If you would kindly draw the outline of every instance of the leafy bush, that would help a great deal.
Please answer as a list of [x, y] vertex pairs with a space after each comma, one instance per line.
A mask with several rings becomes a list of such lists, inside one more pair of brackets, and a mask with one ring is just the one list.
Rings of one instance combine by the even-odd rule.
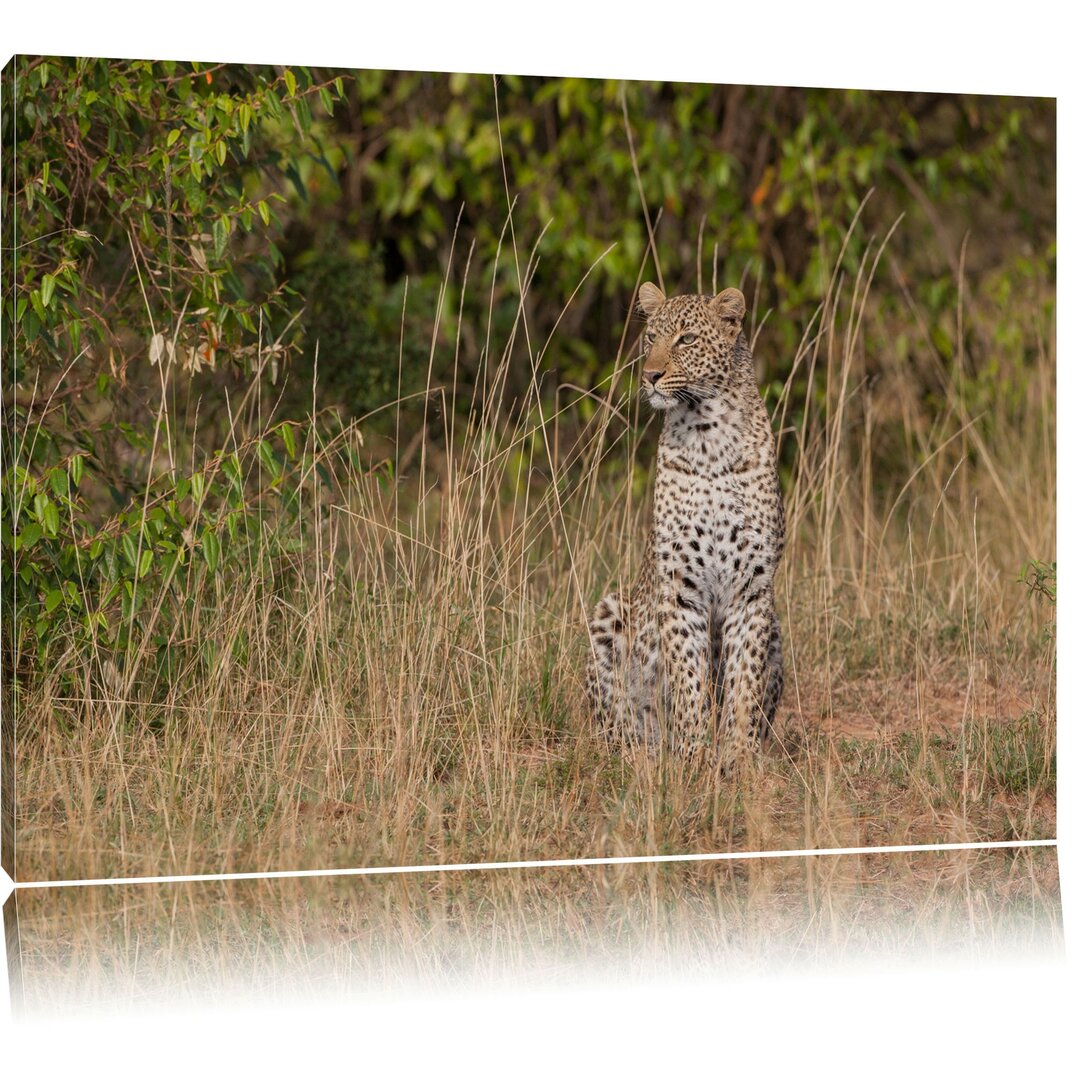
[[[12, 605], [14, 635], [5, 641], [5, 672], [29, 674], [30, 656], [46, 672], [66, 647], [91, 647], [121, 656], [129, 651], [151, 596], [158, 605], [149, 622], [159, 622], [164, 599], [195, 553], [211, 574], [251, 517], [237, 457], [217, 455], [203, 468], [181, 469], [169, 425], [169, 383], [188, 383], [226, 358], [235, 371], [273, 370], [287, 359], [286, 329], [294, 314], [279, 281], [281, 225], [278, 216], [287, 182], [299, 193], [313, 161], [322, 161], [318, 131], [344, 90], [340, 76], [318, 82], [310, 71], [120, 61], [18, 58], [4, 73], [16, 92], [5, 94], [4, 145], [15, 148], [16, 184], [5, 188], [13, 273], [5, 279], [4, 312], [15, 341], [8, 358], [2, 514], [4, 592]], [[159, 405], [146, 404], [156, 382]]]
[[[941, 407], [942, 369], [955, 369], [961, 412], [986, 427], [990, 397], [1024, 403], [1023, 368], [1039, 338], [1016, 326], [1014, 310], [1052, 309], [1054, 104], [1038, 100], [534, 78], [21, 57], [5, 69], [5, 246], [13, 253], [2, 296], [6, 324], [2, 533], [15, 630], [6, 671], [45, 670], [68, 645], [130, 654], [141, 617], [166, 625], [166, 601], [182, 574], [246, 573], [241, 540], [267, 492], [243, 457], [261, 444], [268, 420], [307, 418], [318, 351], [320, 403], [357, 417], [378, 410], [369, 427], [391, 432], [389, 403], [431, 381], [466, 409], [496, 340], [509, 343], [501, 399], [507, 410], [533, 394], [531, 372], [544, 342], [542, 395], [567, 382], [589, 389], [606, 383], [629, 356], [628, 310], [638, 279], [664, 273], [670, 291], [741, 282], [752, 298], [771, 401], [792, 373], [798, 344], [826, 295], [837, 251], [846, 280], [857, 279], [898, 214], [908, 215], [885, 256], [897, 288], [875, 303], [862, 328], [870, 380], [880, 345], [910, 363], [929, 425]], [[787, 392], [789, 424], [824, 415], [829, 393], [805, 363]], [[906, 463], [912, 435], [904, 424], [879, 424], [874, 454]], [[992, 221], [992, 240], [964, 248], [968, 292], [961, 297], [959, 253], [965, 229]], [[585, 393], [561, 420], [571, 442], [597, 406]], [[438, 438], [425, 424], [429, 403], [417, 398], [407, 419], [411, 437]], [[531, 474], [531, 449], [507, 450], [521, 477]], [[955, 318], [962, 298], [981, 318]]]
[[87, 455], [78, 452], [63, 462], [31, 468], [18, 463], [3, 473], [3, 545], [13, 556], [3, 561], [3, 589], [14, 609], [13, 637], [5, 637], [5, 669], [29, 679], [35, 671], [64, 673], [60, 659], [66, 650], [91, 651], [117, 673], [127, 665], [134, 674], [139, 661], [153, 660], [150, 679], [171, 674], [175, 661], [174, 645], [203, 590], [204, 580], [225, 571], [254, 570], [252, 548], [259, 562], [276, 557], [276, 520], [295, 522], [303, 488], [316, 474], [310, 448], [298, 447], [298, 427], [284, 421], [262, 437], [212, 456], [205, 466], [189, 474], [167, 473], [148, 483], [141, 499], [97, 525], [82, 492]]
[[[319, 153], [317, 109], [328, 115], [343, 89], [341, 77], [318, 84], [309, 70], [188, 65], [166, 62], [19, 58], [14, 65], [14, 111], [5, 113], [5, 142], [16, 145], [18, 208], [13, 288], [5, 298], [6, 315], [20, 332], [14, 372], [17, 383], [92, 350], [100, 370], [103, 351], [117, 350], [120, 327], [130, 328], [152, 361], [173, 355], [185, 373], [215, 366], [220, 354], [250, 367], [261, 319], [266, 338], [285, 320], [275, 267], [280, 260], [274, 224], [286, 178], [302, 191], [302, 168]], [[132, 356], [127, 349], [119, 355], [121, 371]]]

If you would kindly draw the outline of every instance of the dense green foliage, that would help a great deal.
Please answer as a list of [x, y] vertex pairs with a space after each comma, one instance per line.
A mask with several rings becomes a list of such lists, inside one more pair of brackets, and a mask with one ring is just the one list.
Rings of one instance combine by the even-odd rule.
[[[263, 68], [124, 61], [18, 58], [5, 72], [5, 204], [3, 533], [5, 594], [18, 606], [13, 658], [46, 665], [61, 620], [103, 647], [125, 651], [149, 583], [168, 585], [197, 551], [210, 574], [221, 565], [221, 536], [239, 536], [271, 473], [263, 390], [282, 421], [310, 414], [317, 362], [319, 402], [352, 417], [369, 413], [431, 381], [466, 408], [488, 351], [513, 337], [522, 379], [505, 387], [506, 408], [520, 395], [536, 352], [558, 326], [558, 338], [542, 359], [551, 381], [600, 386], [615, 373], [637, 282], [662, 275], [669, 291], [742, 283], [762, 323], [767, 380], [781, 386], [842, 248], [844, 272], [853, 276], [901, 212], [907, 217], [888, 248], [896, 299], [881, 303], [875, 333], [895, 336], [903, 303], [917, 304], [926, 327], [900, 350], [933, 349], [943, 362], [968, 365], [972, 413], [986, 394], [1012, 392], [995, 382], [995, 349], [1031, 349], [1031, 339], [1006, 313], [1028, 283], [1052, 279], [1054, 264], [1054, 105], [1036, 100], [532, 78]], [[1001, 313], [958, 341], [957, 294], [962, 249], [970, 300]], [[282, 461], [296, 460], [300, 485], [306, 474], [288, 426]], [[412, 427], [438, 441], [426, 411], [416, 404]], [[570, 422], [586, 423], [592, 405], [586, 397]], [[371, 421], [372, 432], [389, 429], [386, 411]]]
[[80, 489], [88, 454], [74, 453], [64, 462], [33, 469], [14, 464], [3, 477], [3, 543], [15, 560], [4, 559], [6, 603], [16, 607], [15, 640], [4, 639], [26, 666], [33, 659], [23, 651], [30, 635], [37, 644], [35, 660], [44, 669], [57, 659], [58, 642], [97, 649], [102, 657], [141, 648], [155, 675], [172, 673], [176, 659], [171, 645], [177, 614], [193, 612], [200, 579], [217, 573], [226, 561], [260, 571], [269, 582], [282, 573], [285, 550], [278, 533], [262, 526], [268, 516], [296, 519], [305, 488], [319, 482], [309, 448], [297, 444], [297, 426], [283, 421], [266, 438], [252, 439], [229, 452], [220, 452], [192, 473], [165, 474], [149, 483], [142, 496], [101, 524]]
[[[4, 145], [17, 182], [5, 191], [9, 260], [5, 284], [6, 362], [5, 411], [14, 422], [6, 430], [2, 533], [5, 596], [15, 607], [14, 638], [5, 637], [6, 670], [29, 663], [29, 641], [42, 668], [70, 632], [99, 646], [126, 651], [145, 599], [168, 591], [189, 553], [199, 549], [211, 573], [218, 568], [223, 535], [235, 540], [252, 504], [236, 454], [218, 453], [206, 468], [179, 470], [169, 449], [167, 470], [148, 480], [147, 463], [163, 453], [169, 410], [162, 381], [159, 402], [146, 402], [151, 367], [175, 369], [186, 380], [222, 361], [249, 374], [285, 359], [276, 335], [294, 316], [286, 295], [275, 214], [289, 183], [303, 191], [302, 170], [321, 157], [310, 104], [328, 115], [343, 86], [340, 77], [318, 83], [307, 70], [277, 72], [134, 62], [17, 60], [13, 94], [5, 94]], [[231, 480], [218, 493], [213, 477]]]
[[[280, 253], [270, 224], [288, 178], [301, 190], [300, 166], [318, 150], [309, 98], [316, 97], [328, 111], [342, 84], [340, 78], [317, 86], [309, 72], [277, 74], [248, 69], [202, 70], [169, 62], [20, 61], [15, 72], [14, 115], [4, 115], [5, 145], [16, 144], [17, 180], [14, 192], [15, 288], [6, 298], [8, 318], [20, 328], [15, 378], [23, 386], [52, 364], [67, 365], [79, 352], [115, 348], [119, 327], [131, 327], [143, 340], [142, 358], [172, 354], [186, 372], [215, 366], [219, 352], [249, 365], [260, 318], [266, 320], [264, 337], [273, 338], [274, 315], [281, 309]], [[130, 349], [113, 361], [124, 371]]]

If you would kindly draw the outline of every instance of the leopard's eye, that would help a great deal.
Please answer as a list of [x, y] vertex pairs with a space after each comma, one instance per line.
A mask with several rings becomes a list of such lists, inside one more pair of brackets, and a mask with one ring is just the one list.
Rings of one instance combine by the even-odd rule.
[[697, 339], [697, 333], [689, 332], [681, 335], [679, 340], [679, 344], [691, 344]]

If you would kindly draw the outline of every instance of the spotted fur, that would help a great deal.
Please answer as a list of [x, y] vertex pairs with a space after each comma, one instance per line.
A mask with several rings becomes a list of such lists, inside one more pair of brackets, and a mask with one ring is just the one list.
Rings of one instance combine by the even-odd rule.
[[659, 442], [651, 528], [643, 567], [629, 598], [614, 593], [599, 601], [590, 623], [591, 655], [587, 687], [600, 733], [621, 744], [644, 743], [654, 751], [664, 742], [677, 753], [691, 758], [704, 753], [728, 768], [744, 753], [755, 753], [772, 724], [783, 688], [781, 632], [775, 609], [774, 578], [784, 543], [784, 518], [770, 423], [756, 384], [751, 353], [742, 329], [746, 301], [739, 289], [728, 289], [716, 296], [684, 295], [668, 298], [650, 282], [639, 290], [639, 305], [647, 318], [641, 392], [648, 403], [664, 415]]

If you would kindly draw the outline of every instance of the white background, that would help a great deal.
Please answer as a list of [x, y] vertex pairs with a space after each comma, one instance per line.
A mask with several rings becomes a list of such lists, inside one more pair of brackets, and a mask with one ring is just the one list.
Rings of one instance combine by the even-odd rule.
[[[341, 1063], [350, 1073], [377, 1070], [505, 1075], [648, 1073], [672, 1076], [694, 1068], [711, 1073], [926, 1075], [1055, 1075], [1075, 1068], [1078, 1022], [1075, 965], [1004, 965], [975, 971], [869, 968], [780, 978], [512, 993], [270, 1007], [12, 1024], [0, 991], [0, 1054], [32, 1075], [217, 1075], [225, 1071], [305, 1074]], [[1076, 408], [1076, 131], [1076, 31], [1065, 6], [1048, 3], [784, 3], [748, 4], [562, 2], [342, 4], [155, 2], [104, 4], [14, 0], [0, 25], [0, 61], [15, 52], [377, 67], [1043, 95], [1059, 98], [1059, 401]], [[1071, 556], [1075, 544], [1077, 425], [1060, 424], [1059, 805], [1060, 868], [1067, 929], [1076, 927], [1074, 706], [1077, 699]]]

